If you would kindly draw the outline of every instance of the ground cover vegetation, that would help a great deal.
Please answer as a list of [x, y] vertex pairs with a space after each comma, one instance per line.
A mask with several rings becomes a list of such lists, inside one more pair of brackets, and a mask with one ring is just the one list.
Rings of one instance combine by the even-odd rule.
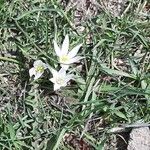
[[[60, 1], [52, 0], [5, 0], [1, 0], [0, 3], [0, 150], [54, 150], [81, 149], [91, 149], [102, 150], [108, 144], [109, 138], [114, 136], [110, 129], [126, 124], [141, 123], [150, 123], [150, 39], [149, 6], [146, 0], [127, 1], [121, 16], [113, 16], [109, 11], [103, 10], [96, 15], [91, 16], [85, 21], [79, 22], [85, 31], [79, 32], [74, 24], [74, 10], [73, 8], [66, 11], [65, 7]], [[34, 63], [38, 61], [38, 66]], [[67, 38], [66, 42], [62, 42]]]

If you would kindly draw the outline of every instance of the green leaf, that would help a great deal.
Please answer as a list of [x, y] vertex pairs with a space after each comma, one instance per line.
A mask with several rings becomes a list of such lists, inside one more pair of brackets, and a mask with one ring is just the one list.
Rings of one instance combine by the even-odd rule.
[[46, 150], [53, 150], [53, 148], [55, 145], [57, 138], [57, 136], [55, 135], [50, 139], [48, 140]]
[[134, 79], [136, 79], [135, 75], [131, 74], [131, 75], [127, 73], [120, 70], [115, 70], [107, 68], [103, 68], [102, 66], [102, 70], [107, 73], [113, 76], [113, 75], [120, 76], [128, 77]]
[[10, 136], [10, 137], [13, 142], [16, 138], [15, 131], [12, 125], [13, 124], [8, 124], [7, 126]]
[[97, 150], [104, 150], [104, 147], [106, 140], [103, 140], [98, 146], [96, 149]]
[[101, 85], [99, 89], [99, 92], [112, 92], [121, 90], [121, 88], [119, 87], [117, 87], [109, 85]]
[[63, 138], [66, 131], [66, 128], [63, 128], [59, 135], [56, 143], [53, 149], [54, 150], [58, 150], [56, 149], [60, 146], [59, 145]]
[[114, 111], [114, 112], [117, 116], [126, 120], [128, 119], [126, 117], [122, 112], [118, 111]]
[[136, 65], [132, 59], [128, 60], [130, 61], [131, 67], [132, 70], [135, 76], [139, 75], [138, 74], [138, 70], [136, 66]]
[[66, 131], [66, 128], [63, 128], [61, 132], [59, 133], [58, 137], [56, 136], [54, 136], [48, 141], [46, 150], [57, 150], [59, 147], [59, 145], [63, 138]]

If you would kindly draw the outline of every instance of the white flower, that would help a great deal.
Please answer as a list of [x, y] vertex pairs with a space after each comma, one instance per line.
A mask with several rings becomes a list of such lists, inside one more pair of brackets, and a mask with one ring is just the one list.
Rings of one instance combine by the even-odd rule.
[[41, 77], [44, 72], [44, 71], [47, 67], [47, 65], [40, 60], [38, 60], [34, 62], [33, 67], [29, 70], [29, 74], [31, 78], [34, 74], [34, 80], [39, 79], [37, 78]]
[[76, 56], [76, 54], [77, 54], [79, 50], [82, 45], [83, 44], [80, 44], [75, 47], [69, 52], [68, 53], [69, 47], [69, 39], [68, 35], [66, 35], [61, 48], [60, 48], [55, 40], [54, 41], [54, 47], [56, 54], [59, 58], [59, 62], [61, 63], [61, 67], [65, 69], [66, 71], [69, 67], [69, 65], [80, 60], [82, 57]]
[[55, 69], [50, 68], [51, 73], [52, 71], [53, 78], [50, 79], [50, 81], [54, 83], [54, 91], [60, 89], [60, 87], [64, 87], [67, 86], [67, 82], [72, 79], [73, 79], [73, 74], [66, 74], [66, 70], [63, 69], [65, 68], [61, 68], [59, 71], [53, 70]]

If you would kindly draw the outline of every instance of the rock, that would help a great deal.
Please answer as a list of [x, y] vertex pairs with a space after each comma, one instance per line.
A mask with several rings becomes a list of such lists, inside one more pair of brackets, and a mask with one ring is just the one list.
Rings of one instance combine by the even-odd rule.
[[150, 131], [148, 127], [142, 127], [140, 128], [136, 128], [132, 129], [131, 133], [130, 134], [130, 138], [128, 144], [127, 150], [150, 150]]

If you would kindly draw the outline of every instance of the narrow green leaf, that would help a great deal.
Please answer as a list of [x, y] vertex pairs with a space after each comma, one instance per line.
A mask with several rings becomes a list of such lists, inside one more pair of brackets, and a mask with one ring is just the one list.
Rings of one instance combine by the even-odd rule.
[[58, 150], [56, 149], [60, 146], [59, 145], [63, 138], [66, 131], [66, 130], [67, 129], [63, 128], [59, 135], [59, 136], [56, 143], [53, 148], [53, 150]]
[[120, 70], [115, 70], [107, 68], [102, 68], [103, 71], [111, 75], [121, 76], [128, 77], [133, 79], [137, 78], [132, 74], [131, 75], [127, 73]]
[[7, 125], [7, 126], [10, 136], [10, 137], [13, 142], [16, 138], [15, 131], [12, 125], [10, 124]]
[[126, 120], [128, 119], [126, 117], [122, 112], [118, 111], [114, 111], [114, 112], [117, 116]]

